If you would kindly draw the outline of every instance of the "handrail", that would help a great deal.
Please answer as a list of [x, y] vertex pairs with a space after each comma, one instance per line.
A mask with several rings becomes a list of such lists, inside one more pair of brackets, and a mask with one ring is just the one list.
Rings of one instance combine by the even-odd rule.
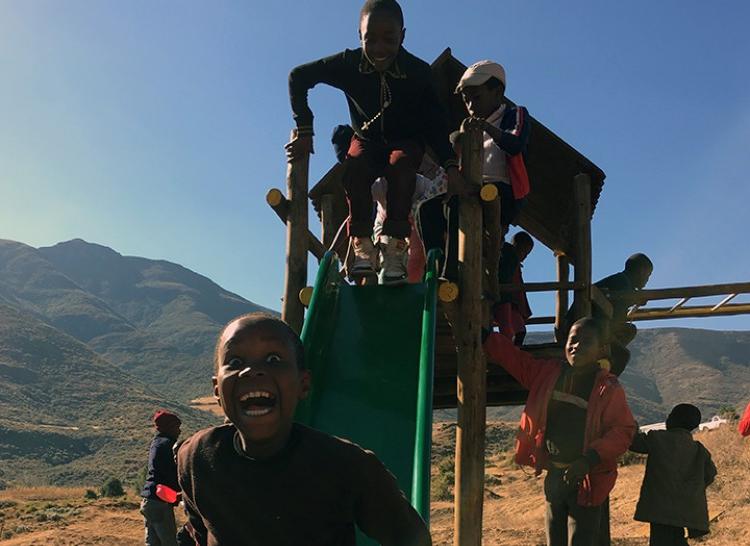
[[428, 253], [425, 280], [425, 295], [422, 322], [422, 341], [420, 355], [414, 454], [411, 503], [424, 520], [429, 524], [430, 508], [430, 484], [431, 470], [430, 466], [432, 439], [433, 382], [436, 326], [437, 286], [437, 265], [442, 253], [439, 249], [433, 249]]

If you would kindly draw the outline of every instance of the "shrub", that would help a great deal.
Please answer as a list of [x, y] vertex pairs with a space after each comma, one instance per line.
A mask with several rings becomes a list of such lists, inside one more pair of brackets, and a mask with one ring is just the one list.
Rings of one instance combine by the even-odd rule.
[[634, 452], [630, 451], [627, 451], [620, 457], [619, 462], [620, 466], [626, 466], [640, 464], [645, 464], [647, 457], [647, 455]]
[[133, 490], [136, 495], [139, 495], [142, 490], [147, 478], [148, 472], [148, 466], [143, 466], [136, 476], [133, 485]]
[[454, 458], [451, 455], [440, 460], [437, 465], [437, 472], [432, 481], [432, 485], [431, 497], [435, 500], [445, 501], [453, 499], [453, 490], [455, 478]]
[[84, 495], [84, 498], [89, 499], [97, 499], [98, 497], [97, 493], [91, 489], [87, 489]]
[[734, 421], [739, 420], [740, 416], [735, 408], [731, 406], [726, 405], [719, 408], [718, 415], [722, 418], [726, 419], [730, 421]]
[[102, 497], [114, 497], [123, 496], [125, 493], [123, 489], [122, 484], [120, 480], [115, 478], [108, 478], [103, 485], [100, 492]]
[[434, 479], [432, 485], [432, 495], [433, 500], [446, 501], [453, 499], [453, 493], [454, 479], [446, 474], [438, 474]]

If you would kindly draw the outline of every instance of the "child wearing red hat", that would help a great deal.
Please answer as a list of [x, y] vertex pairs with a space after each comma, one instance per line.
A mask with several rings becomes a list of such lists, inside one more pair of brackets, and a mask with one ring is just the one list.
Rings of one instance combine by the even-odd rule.
[[173, 447], [180, 434], [181, 421], [177, 415], [166, 410], [159, 410], [154, 415], [152, 419], [156, 429], [156, 433], [151, 443], [149, 454], [147, 479], [141, 492], [143, 498], [140, 509], [145, 521], [145, 546], [177, 546], [176, 538], [177, 532], [173, 508], [174, 501], [168, 502], [162, 490], [169, 492], [175, 492], [179, 491], [176, 462], [173, 454]]

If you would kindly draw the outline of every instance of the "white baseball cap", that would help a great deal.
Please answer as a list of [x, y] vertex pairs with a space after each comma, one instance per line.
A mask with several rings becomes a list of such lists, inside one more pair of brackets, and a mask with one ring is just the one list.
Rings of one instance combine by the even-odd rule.
[[487, 60], [483, 60], [473, 64], [466, 69], [459, 82], [454, 93], [460, 93], [464, 87], [478, 86], [483, 84], [493, 77], [499, 80], [505, 88], [506, 82], [505, 70], [500, 64]]

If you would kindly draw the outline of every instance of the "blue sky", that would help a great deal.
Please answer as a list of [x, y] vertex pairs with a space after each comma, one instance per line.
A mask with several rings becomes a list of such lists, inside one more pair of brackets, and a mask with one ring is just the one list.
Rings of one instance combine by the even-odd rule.
[[[284, 187], [284, 146], [292, 126], [286, 84], [288, 71], [297, 64], [357, 45], [358, 1], [260, 2], [9, 0], [0, 3], [0, 237], [40, 246], [77, 237], [113, 247], [121, 253], [177, 261], [257, 303], [278, 309], [283, 283], [284, 229], [263, 199], [269, 187]], [[594, 276], [598, 278], [620, 269], [625, 257], [636, 251], [647, 251], [657, 265], [650, 286], [659, 287], [750, 280], [749, 228], [750, 116], [750, 41], [747, 37], [750, 4], [742, 0], [715, 3], [680, 0], [617, 2], [403, 1], [407, 27], [406, 48], [430, 62], [448, 45], [465, 64], [489, 57], [506, 65], [509, 96], [605, 170], [608, 179], [593, 223]], [[348, 119], [342, 93], [321, 86], [310, 93], [318, 134], [310, 181], [316, 181], [335, 160], [327, 143], [331, 127]], [[550, 280], [555, 276], [552, 253], [540, 248], [527, 260], [526, 280]], [[653, 324], [750, 330], [750, 316]], [[552, 311], [551, 295], [532, 299], [538, 315]]]

